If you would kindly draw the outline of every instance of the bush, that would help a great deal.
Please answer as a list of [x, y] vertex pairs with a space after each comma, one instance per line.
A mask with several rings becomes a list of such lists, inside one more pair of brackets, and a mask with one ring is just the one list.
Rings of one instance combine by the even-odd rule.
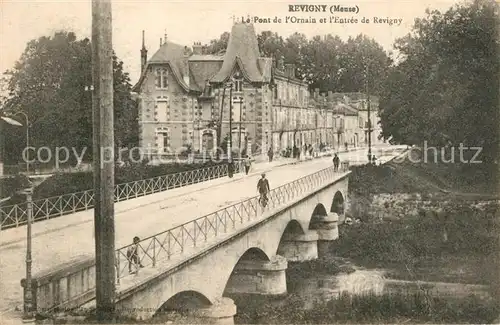
[[14, 177], [0, 178], [0, 199], [6, 198], [10, 196], [12, 198], [3, 205], [8, 205], [23, 202], [26, 200], [26, 196], [17, 192], [23, 189], [29, 187], [29, 181], [27, 177], [23, 175], [18, 175]]

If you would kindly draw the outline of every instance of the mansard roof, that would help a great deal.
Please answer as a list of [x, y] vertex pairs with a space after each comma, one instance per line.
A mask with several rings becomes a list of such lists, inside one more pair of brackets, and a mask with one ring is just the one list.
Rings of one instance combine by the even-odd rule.
[[[267, 61], [263, 62], [261, 67], [259, 61], [260, 55], [257, 38], [253, 24], [241, 23], [235, 23], [232, 28], [222, 67], [218, 72], [211, 80], [211, 82], [225, 82], [232, 74], [237, 64], [246, 78], [251, 82], [263, 82], [271, 76], [267, 71], [261, 72], [261, 68], [263, 70], [270, 69], [267, 64]], [[268, 78], [264, 78], [264, 74]]]
[[[227, 48], [223, 56], [219, 55], [214, 55], [198, 54], [192, 55], [189, 49], [185, 46], [169, 42], [163, 44], [147, 63], [137, 84], [133, 87], [133, 91], [139, 92], [142, 84], [151, 65], [169, 65], [177, 81], [185, 91], [192, 91], [203, 92], [207, 84], [207, 81], [217, 83], [225, 81], [238, 69], [247, 80], [251, 82], [270, 82], [272, 78], [272, 58], [260, 57], [257, 40], [253, 24], [236, 23], [232, 28]], [[184, 78], [185, 75], [189, 76], [189, 85]]]
[[169, 42], [164, 42], [158, 50], [147, 63], [146, 67], [143, 71], [139, 80], [135, 86], [133, 87], [133, 91], [139, 91], [139, 88], [143, 81], [147, 73], [148, 69], [151, 65], [161, 64], [165, 64], [169, 65], [176, 79], [183, 89], [187, 91], [190, 89], [189, 85], [184, 82], [183, 76], [188, 74], [190, 72], [185, 70], [183, 63], [184, 55], [186, 47], [175, 43]]

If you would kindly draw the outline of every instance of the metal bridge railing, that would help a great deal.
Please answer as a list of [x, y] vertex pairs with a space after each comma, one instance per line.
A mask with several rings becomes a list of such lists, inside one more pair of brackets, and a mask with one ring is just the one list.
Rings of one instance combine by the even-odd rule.
[[181, 254], [188, 249], [199, 247], [210, 240], [225, 234], [231, 230], [235, 230], [237, 226], [245, 224], [262, 216], [259, 212], [273, 210], [282, 206], [332, 181], [341, 173], [348, 171], [348, 165], [344, 165], [339, 172], [335, 172], [333, 166], [301, 178], [274, 189], [268, 195], [268, 205], [263, 209], [259, 203], [259, 195], [188, 222], [144, 239], [140, 241], [137, 245], [131, 244], [116, 250], [116, 257], [117, 281], [129, 274], [129, 262], [133, 262], [133, 271], [138, 272], [138, 265], [141, 264], [145, 267], [155, 267], [160, 262], [169, 260], [172, 256]]
[[[115, 202], [123, 201], [171, 189], [185, 186], [218, 178], [226, 176], [228, 172], [228, 166], [225, 164], [200, 169], [161, 176], [148, 179], [130, 182], [116, 185], [114, 193], [115, 198]], [[91, 190], [79, 192], [41, 199], [33, 201], [33, 221], [35, 222], [91, 209], [94, 207], [94, 191]], [[27, 202], [23, 203], [0, 207], [0, 230], [17, 227], [27, 223]], [[241, 163], [235, 163], [235, 173], [241, 172], [243, 168]]]

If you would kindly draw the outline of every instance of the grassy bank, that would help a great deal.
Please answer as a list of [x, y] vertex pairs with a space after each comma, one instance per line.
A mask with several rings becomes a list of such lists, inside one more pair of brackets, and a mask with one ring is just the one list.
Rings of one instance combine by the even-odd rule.
[[437, 219], [430, 213], [424, 213], [417, 216], [406, 215], [402, 218], [383, 222], [361, 217], [364, 222], [340, 228], [340, 237], [332, 251], [332, 255], [352, 259], [357, 265], [387, 269], [391, 278], [406, 280], [414, 280], [491, 285], [494, 296], [498, 294], [499, 280], [499, 246], [500, 220], [498, 216], [498, 205], [496, 201], [490, 201], [482, 208], [472, 205], [470, 198], [480, 202], [482, 198], [490, 199], [492, 195], [497, 195], [497, 172], [493, 169], [497, 166], [484, 164], [470, 165], [425, 163], [412, 163], [406, 161], [402, 163], [391, 163], [386, 166], [366, 166], [354, 167], [350, 183], [350, 197], [357, 202], [364, 202], [368, 207], [372, 196], [378, 194], [419, 193], [423, 198], [433, 196], [434, 206], [442, 206], [446, 199], [446, 220]]
[[[369, 195], [385, 193], [442, 193], [443, 190], [447, 192], [476, 193], [487, 195], [499, 195], [498, 170], [499, 166], [494, 164], [486, 164], [439, 163], [443, 159], [430, 156], [426, 162], [411, 162], [407, 159], [401, 162], [393, 161], [383, 166], [356, 166], [351, 168], [352, 172], [350, 177], [349, 190], [351, 194], [362, 195]], [[417, 157], [415, 151], [412, 161], [417, 161], [418, 158], [423, 161], [423, 157]]]
[[463, 299], [455, 299], [451, 298], [445, 299], [429, 296], [423, 292], [414, 294], [399, 293], [378, 295], [354, 295], [344, 294], [339, 297], [326, 302], [316, 304], [313, 309], [304, 309], [304, 303], [298, 295], [288, 295], [284, 298], [260, 297], [254, 298], [247, 296], [235, 297], [234, 299], [238, 306], [238, 312], [235, 318], [235, 324], [314, 324], [365, 323], [491, 323], [496, 317], [499, 311], [498, 307], [491, 302], [486, 303], [473, 296]]

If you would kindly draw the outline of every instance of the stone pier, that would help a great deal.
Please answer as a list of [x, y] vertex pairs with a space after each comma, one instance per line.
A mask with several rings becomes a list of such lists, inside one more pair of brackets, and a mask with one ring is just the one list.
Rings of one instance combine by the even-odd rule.
[[288, 261], [297, 262], [313, 260], [318, 258], [318, 251], [317, 247], [318, 235], [316, 232], [308, 232], [305, 234], [300, 235], [294, 234], [285, 234], [283, 239], [278, 250], [278, 254], [284, 256]]
[[206, 324], [229, 325], [234, 325], [234, 314], [236, 316], [237, 308], [233, 300], [229, 298], [224, 297], [217, 300], [210, 306], [200, 308], [196, 309], [192, 309], [185, 312], [185, 314], [188, 318], [191, 323], [196, 324]]
[[315, 228], [317, 232], [318, 236], [317, 248], [319, 257], [324, 257], [329, 255], [331, 247], [334, 241], [339, 238], [338, 228], [338, 224], [339, 218], [338, 214], [334, 212], [331, 212], [326, 216], [319, 217], [315, 223]]
[[270, 261], [240, 261], [237, 266], [236, 266], [226, 287], [225, 293], [230, 294], [252, 294], [275, 295], [285, 294], [287, 292], [286, 279], [287, 259], [281, 256], [277, 255]]

